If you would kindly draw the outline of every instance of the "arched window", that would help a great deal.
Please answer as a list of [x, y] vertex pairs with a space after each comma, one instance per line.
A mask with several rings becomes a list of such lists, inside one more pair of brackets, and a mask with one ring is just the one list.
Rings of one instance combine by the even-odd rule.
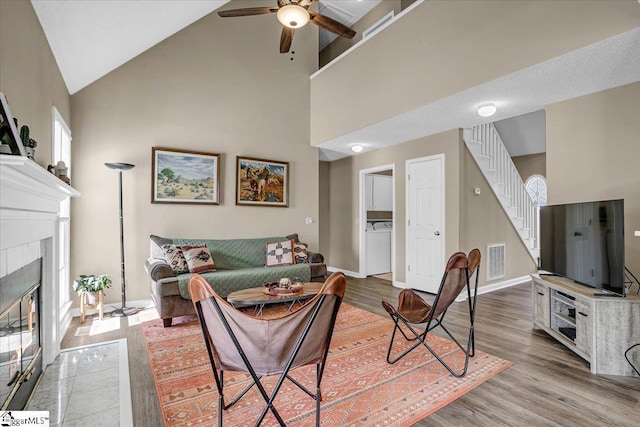
[[538, 206], [544, 206], [547, 201], [547, 188], [546, 181], [544, 177], [536, 174], [529, 177], [525, 184], [526, 189], [534, 203]]

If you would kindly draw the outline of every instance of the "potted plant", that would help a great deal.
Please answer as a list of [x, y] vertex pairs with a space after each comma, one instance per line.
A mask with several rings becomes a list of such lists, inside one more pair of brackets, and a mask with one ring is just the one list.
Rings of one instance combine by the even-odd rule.
[[79, 279], [76, 279], [73, 284], [74, 291], [79, 295], [83, 296], [85, 304], [90, 305], [96, 304], [96, 296], [98, 292], [111, 287], [112, 280], [105, 274], [97, 276], [93, 275], [80, 275]]

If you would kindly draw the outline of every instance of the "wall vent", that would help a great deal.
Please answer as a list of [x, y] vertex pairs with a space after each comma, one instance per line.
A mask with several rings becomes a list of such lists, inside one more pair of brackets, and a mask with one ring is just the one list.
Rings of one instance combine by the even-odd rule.
[[505, 277], [506, 255], [506, 245], [503, 243], [499, 244], [493, 244], [487, 246], [487, 281], [495, 280], [500, 278]]

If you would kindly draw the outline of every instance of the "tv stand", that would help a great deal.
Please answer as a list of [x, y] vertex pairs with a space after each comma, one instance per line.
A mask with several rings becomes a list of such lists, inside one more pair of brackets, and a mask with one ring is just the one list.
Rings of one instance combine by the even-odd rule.
[[640, 296], [630, 295], [626, 298], [612, 298], [615, 294], [598, 292], [594, 289], [559, 276], [542, 276], [532, 274], [533, 318], [533, 327], [544, 331], [588, 362], [592, 373], [618, 375], [635, 376], [634, 371], [624, 358], [624, 352], [631, 345], [640, 341], [640, 327], [634, 329], [632, 325], [640, 325]]

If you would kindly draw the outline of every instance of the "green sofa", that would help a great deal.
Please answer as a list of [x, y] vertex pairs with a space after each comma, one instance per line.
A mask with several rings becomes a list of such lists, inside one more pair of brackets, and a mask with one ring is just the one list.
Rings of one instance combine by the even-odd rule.
[[304, 281], [324, 282], [327, 272], [323, 257], [320, 253], [308, 252], [308, 263], [274, 267], [265, 267], [266, 245], [268, 243], [291, 239], [298, 241], [298, 234], [293, 234], [288, 236], [250, 239], [226, 239], [222, 240], [167, 238], [154, 235], [150, 235], [150, 256], [145, 263], [145, 268], [151, 279], [151, 296], [165, 327], [171, 326], [172, 318], [195, 313], [187, 288], [191, 273], [175, 274], [164, 259], [163, 245], [168, 244], [192, 246], [206, 244], [215, 262], [216, 272], [200, 273], [221, 296], [225, 297], [237, 290], [260, 286], [264, 283], [278, 280], [283, 277], [297, 277]]

